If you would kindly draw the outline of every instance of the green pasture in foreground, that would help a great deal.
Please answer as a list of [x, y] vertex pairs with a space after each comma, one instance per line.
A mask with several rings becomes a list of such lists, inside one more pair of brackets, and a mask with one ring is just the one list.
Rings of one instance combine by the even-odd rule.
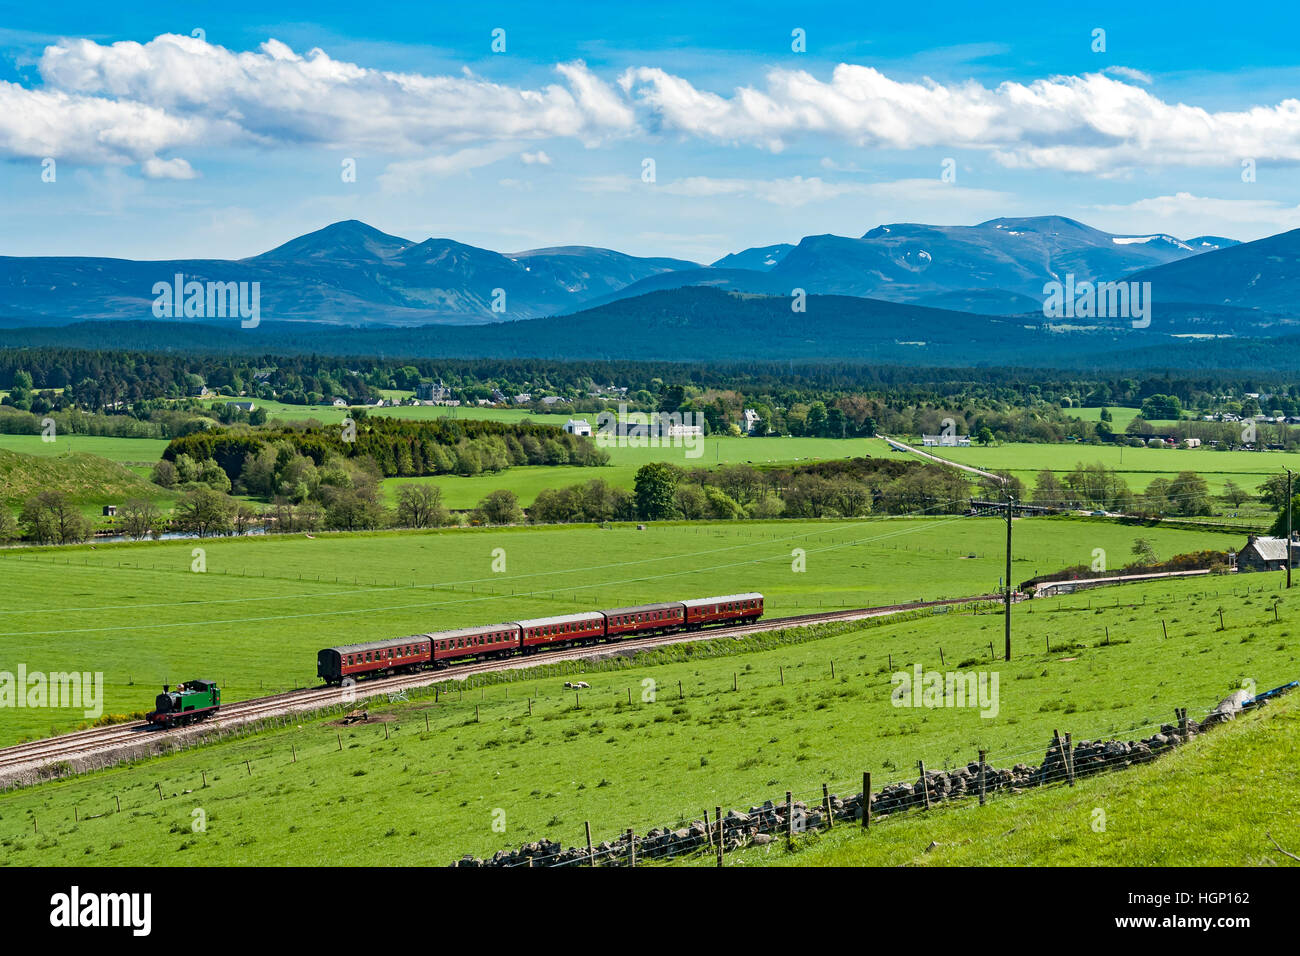
[[[348, 865], [441, 864], [546, 837], [577, 845], [589, 820], [596, 840], [698, 818], [707, 806], [746, 807], [792, 790], [804, 799], [819, 799], [823, 781], [840, 793], [855, 792], [866, 769], [877, 786], [914, 778], [917, 759], [936, 769], [967, 762], [983, 747], [995, 765], [1039, 762], [1054, 728], [1080, 739], [1145, 736], [1183, 705], [1198, 716], [1248, 679], [1264, 689], [1298, 676], [1296, 601], [1287, 600], [1274, 621], [1277, 575], [1241, 575], [1117, 588], [1016, 606], [1014, 661], [990, 661], [988, 644], [1002, 645], [1002, 620], [999, 612], [927, 614], [909, 620], [701, 643], [478, 683], [438, 696], [414, 695], [411, 703], [367, 702], [376, 723], [343, 728], [335, 719], [313, 720], [135, 764], [0, 795], [0, 844], [9, 865], [303, 864]], [[979, 707], [915, 709], [891, 704], [890, 656], [894, 669], [981, 670], [999, 674], [996, 716], [984, 717]], [[1206, 810], [1198, 800], [1158, 808], [1180, 819]], [[576, 700], [561, 682], [579, 677], [592, 685]], [[1179, 862], [1213, 852], [1190, 844]], [[1121, 853], [1112, 862], [1146, 862], [1138, 845], [1131, 860]], [[1253, 859], [1258, 849], [1252, 842], [1240, 859]]]
[[[730, 855], [728, 865], [856, 866], [1209, 866], [1294, 867], [1298, 864], [1276, 848], [1269, 835], [1294, 854], [1298, 841], [1296, 821], [1300, 819], [1300, 702], [1292, 696], [1221, 727], [1151, 764], [1080, 779], [1075, 788], [1059, 787], [996, 798], [983, 809], [970, 799], [939, 805], [927, 813], [909, 813], [876, 821], [866, 834], [858, 826], [844, 826], [797, 839], [792, 853], [783, 842]], [[691, 859], [693, 865], [709, 865], [707, 860]]]
[[[0, 671], [22, 662], [32, 671], [103, 670], [108, 713], [128, 713], [147, 708], [158, 685], [201, 676], [220, 681], [228, 701], [260, 695], [271, 689], [315, 684], [315, 652], [322, 647], [496, 621], [653, 601], [757, 590], [767, 595], [768, 614], [784, 615], [822, 608], [858, 607], [995, 592], [1003, 574], [1004, 525], [996, 518], [951, 518], [667, 524], [560, 527], [266, 536], [0, 550]], [[1099, 547], [1113, 568], [1130, 561], [1133, 539], [1146, 536], [1160, 556], [1240, 545], [1240, 537], [1213, 532], [1137, 527], [1090, 519], [1023, 518], [1015, 521], [1015, 582], [1060, 567], [1092, 562]], [[83, 720], [77, 711], [0, 710], [0, 742], [72, 728]], [[806, 571], [796, 571], [795, 549], [803, 549]], [[499, 549], [506, 572], [491, 570]], [[194, 572], [197, 547], [207, 571]]]

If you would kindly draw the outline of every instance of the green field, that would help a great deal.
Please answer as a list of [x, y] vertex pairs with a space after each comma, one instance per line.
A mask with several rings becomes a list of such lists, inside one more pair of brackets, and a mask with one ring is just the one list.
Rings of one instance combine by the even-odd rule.
[[[1213, 494], [1221, 493], [1224, 482], [1230, 479], [1249, 491], [1255, 491], [1264, 480], [1291, 469], [1300, 471], [1300, 454], [1275, 451], [1218, 451], [1204, 447], [1195, 449], [1123, 448], [1114, 445], [1009, 443], [961, 448], [931, 448], [926, 451], [948, 460], [992, 471], [1008, 471], [1020, 478], [1031, 490], [1038, 472], [1045, 469], [1060, 473], [1071, 471], [1078, 465], [1102, 464], [1121, 473], [1134, 493], [1141, 491], [1156, 477], [1171, 478], [1181, 471], [1195, 471], [1206, 480]], [[892, 452], [883, 440], [871, 439], [868, 452], [876, 458], [893, 454], [900, 458], [906, 453]]]
[[524, 506], [530, 505], [542, 489], [560, 487], [599, 478], [616, 487], [633, 488], [636, 471], [644, 464], [654, 461], [664, 461], [686, 468], [712, 468], [721, 465], [747, 463], [759, 466], [802, 463], [866, 455], [867, 441], [814, 438], [745, 438], [722, 437], [702, 439], [697, 456], [688, 457], [687, 450], [680, 446], [650, 448], [610, 447], [610, 465], [598, 467], [554, 466], [515, 466], [503, 472], [469, 477], [448, 475], [419, 478], [389, 478], [383, 483], [389, 502], [395, 501], [396, 487], [408, 483], [431, 483], [442, 489], [444, 504], [453, 509], [470, 509], [491, 491], [505, 489], [514, 492]]
[[0, 449], [38, 456], [60, 456], [77, 453], [93, 455], [120, 463], [151, 464], [159, 460], [169, 442], [164, 439], [126, 438], [61, 434], [52, 442], [45, 442], [40, 435], [22, 435], [0, 434]]
[[142, 498], [170, 504], [173, 496], [121, 463], [87, 453], [77, 452], [55, 456], [37, 456], [17, 453], [0, 448], [0, 506], [17, 511], [27, 499], [43, 491], [52, 490], [63, 492], [85, 512], [98, 518], [104, 504], [119, 504], [131, 498]]
[[[698, 818], [706, 806], [745, 807], [793, 790], [801, 799], [818, 798], [823, 781], [840, 794], [855, 792], [866, 769], [876, 785], [914, 779], [917, 759], [934, 769], [967, 763], [983, 747], [994, 766], [1039, 762], [1054, 729], [1085, 739], [1145, 736], [1183, 705], [1198, 717], [1247, 679], [1266, 689], [1300, 674], [1295, 601], [1287, 600], [1274, 621], [1277, 575], [1244, 575], [1128, 587], [1020, 605], [1014, 610], [1015, 654], [1012, 663], [990, 660], [989, 643], [1001, 649], [1002, 619], [998, 612], [929, 614], [908, 620], [680, 646], [644, 655], [472, 684], [462, 693], [413, 697], [412, 703], [369, 702], [376, 723], [343, 728], [333, 719], [308, 720], [207, 747], [0, 795], [0, 841], [7, 864], [154, 865], [184, 860], [193, 864], [437, 865], [546, 837], [577, 845], [589, 820], [596, 840]], [[915, 709], [891, 705], [890, 657], [895, 669], [986, 669], [1000, 674], [997, 715], [986, 719], [977, 708]], [[1223, 850], [1188, 844], [1177, 862], [1224, 858]], [[1196, 800], [1156, 804], [1161, 812], [1182, 819], [1204, 805]], [[592, 685], [577, 702], [561, 681], [578, 674]], [[269, 626], [248, 641], [264, 649], [283, 642]], [[1254, 833], [1236, 861], [1255, 859], [1261, 848]], [[1139, 848], [1110, 862], [1147, 862]], [[1012, 796], [991, 813], [1016, 813]], [[1113, 824], [1121, 833], [1134, 824], [1120, 817]], [[973, 848], [952, 861], [972, 862]], [[207, 829], [194, 832], [198, 810]], [[883, 841], [895, 822], [879, 825]]]
[[[229, 700], [258, 696], [270, 689], [315, 684], [315, 652], [321, 647], [465, 625], [664, 599], [759, 590], [767, 595], [769, 613], [780, 615], [820, 608], [862, 607], [997, 591], [1003, 572], [1003, 524], [995, 518], [943, 518], [681, 524], [619, 525], [606, 529], [578, 526], [304, 535], [108, 544], [51, 549], [17, 548], [0, 550], [0, 574], [8, 585], [0, 605], [0, 661], [24, 661], [31, 671], [103, 670], [108, 711], [127, 714], [148, 706], [156, 686], [205, 675], [221, 682]], [[1241, 537], [1205, 531], [1126, 527], [1104, 520], [1029, 518], [1016, 520], [1014, 580], [1094, 560], [1094, 549], [1105, 549], [1110, 567], [1123, 566], [1138, 535], [1151, 539], [1159, 558], [1207, 548], [1240, 547]], [[57, 711], [0, 710], [0, 743], [75, 727], [81, 715]], [[492, 572], [493, 551], [505, 549], [506, 573]], [[806, 572], [792, 571], [795, 548], [806, 551]], [[205, 573], [192, 572], [195, 547], [204, 550]]]
[[[1150, 765], [1080, 779], [1075, 788], [1061, 787], [996, 799], [983, 809], [970, 800], [936, 806], [930, 811], [877, 820], [866, 835], [857, 826], [842, 826], [797, 840], [793, 854], [782, 843], [732, 854], [729, 865], [862, 866], [1209, 866], [1294, 867], [1298, 864], [1273, 846], [1269, 833], [1286, 849], [1296, 852], [1300, 799], [1300, 701], [1285, 697], [1277, 703], [1216, 730]], [[1094, 829], [1099, 808], [1104, 814], [1105, 829]], [[1259, 780], [1267, 780], [1267, 799], [1261, 799]], [[1197, 812], [1171, 812], [1171, 808], [1193, 808]]]

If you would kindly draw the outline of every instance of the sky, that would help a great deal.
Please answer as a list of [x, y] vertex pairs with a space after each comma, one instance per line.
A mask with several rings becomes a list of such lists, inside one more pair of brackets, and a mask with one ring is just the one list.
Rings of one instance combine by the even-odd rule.
[[1293, 5], [1101, 2], [1077, 10], [1018, 3], [511, 3], [101, 3], [19, 4], [0, 1], [0, 255], [242, 258], [346, 218], [413, 240], [444, 237], [502, 252], [579, 243], [708, 263], [732, 251], [828, 233], [854, 237], [893, 221], [968, 225], [1000, 216], [1064, 215], [1118, 234], [1217, 235], [1248, 241], [1300, 226], [1300, 67], [1294, 41], [1300, 15]]

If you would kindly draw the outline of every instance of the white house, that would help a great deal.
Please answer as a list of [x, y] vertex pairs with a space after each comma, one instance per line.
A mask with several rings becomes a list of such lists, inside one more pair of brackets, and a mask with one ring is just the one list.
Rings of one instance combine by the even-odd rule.
[[761, 418], [754, 409], [747, 408], [743, 410], [742, 425], [742, 430], [747, 434], [752, 434]]
[[970, 447], [970, 437], [966, 435], [959, 435], [948, 433], [936, 435], [922, 435], [922, 445], [928, 447]]
[[592, 427], [588, 421], [584, 419], [570, 419], [563, 425], [563, 430], [573, 435], [590, 437], [592, 434]]

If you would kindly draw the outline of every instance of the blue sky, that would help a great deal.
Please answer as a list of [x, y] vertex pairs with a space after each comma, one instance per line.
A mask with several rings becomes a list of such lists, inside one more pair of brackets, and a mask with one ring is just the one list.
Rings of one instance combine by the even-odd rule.
[[[1115, 232], [1256, 238], [1300, 226], [1296, 173], [1300, 144], [1295, 11], [1288, 6], [1102, 3], [1067, 12], [1036, 4], [690, 4], [658, 1], [652, 4], [263, 3], [5, 5], [0, 22], [0, 254], [241, 257], [342, 218], [356, 218], [409, 239], [443, 236], [505, 252], [547, 245], [585, 244], [707, 261], [733, 250], [821, 233], [857, 235], [886, 222], [971, 223], [999, 216], [1063, 214]], [[505, 52], [491, 50], [496, 29], [504, 30]], [[791, 49], [795, 29], [804, 31], [806, 49]], [[355, 163], [355, 182], [340, 175], [348, 159]]]

